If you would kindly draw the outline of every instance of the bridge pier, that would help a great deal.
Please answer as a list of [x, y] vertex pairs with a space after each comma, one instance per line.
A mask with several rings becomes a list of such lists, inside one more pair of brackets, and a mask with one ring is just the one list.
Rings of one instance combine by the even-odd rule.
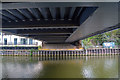
[[75, 46], [71, 44], [43, 44], [43, 47], [41, 48], [46, 49], [71, 49], [75, 48]]
[[71, 43], [76, 47], [74, 48], [78, 49], [82, 48], [82, 44], [80, 39], [79, 41], [78, 41]]

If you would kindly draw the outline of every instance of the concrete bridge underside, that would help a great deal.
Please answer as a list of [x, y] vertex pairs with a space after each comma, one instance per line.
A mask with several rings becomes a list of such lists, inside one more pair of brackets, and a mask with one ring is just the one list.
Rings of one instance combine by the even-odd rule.
[[[10, 3], [8, 2], [6, 3], [2, 3], [2, 8], [0, 11], [0, 17], [2, 21], [1, 24], [2, 22], [1, 28], [3, 32], [9, 33], [21, 36], [23, 36], [40, 40], [44, 41], [45, 45], [45, 48], [73, 48], [74, 46], [67, 47], [68, 45], [73, 44], [77, 46], [79, 45], [79, 40], [81, 40], [88, 37], [109, 31], [115, 29], [120, 28], [120, 25], [118, 21], [119, 17], [119, 12], [117, 11], [120, 11], [118, 7], [119, 3], [115, 2], [110, 3], [106, 2], [107, 3], [93, 2], [59, 2], [61, 3], [55, 2], [50, 2], [52, 3], [44, 2], [25, 2], [21, 3], [15, 2]], [[60, 47], [57, 46], [59, 45]]]

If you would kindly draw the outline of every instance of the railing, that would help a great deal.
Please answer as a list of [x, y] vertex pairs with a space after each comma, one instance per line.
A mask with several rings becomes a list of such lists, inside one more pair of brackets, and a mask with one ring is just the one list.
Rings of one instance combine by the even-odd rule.
[[39, 44], [16, 44], [18, 45], [11, 44], [3, 45], [5, 44], [0, 44], [0, 46], [9, 46], [7, 47], [12, 46], [35, 46]]
[[28, 50], [0, 50], [0, 55], [9, 55], [24, 56], [30, 56], [28, 55], [37, 56], [93, 56], [100, 55], [98, 56], [109, 55], [119, 55], [120, 53], [120, 49], [115, 48], [113, 49], [99, 48], [101, 49], [90, 49], [82, 50], [84, 49], [80, 50], [32, 50], [34, 51]]
[[100, 48], [96, 49], [98, 48], [94, 48], [92, 49], [87, 49], [86, 52], [87, 55], [108, 55], [108, 54], [112, 55], [116, 54], [120, 54], [120, 49], [118, 48], [111, 48], [113, 49], [107, 48]]

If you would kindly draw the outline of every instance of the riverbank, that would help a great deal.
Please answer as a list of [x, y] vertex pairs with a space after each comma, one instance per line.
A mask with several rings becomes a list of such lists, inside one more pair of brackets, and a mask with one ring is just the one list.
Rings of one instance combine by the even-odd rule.
[[3, 56], [44, 56], [42, 57], [46, 56], [44, 57], [50, 57], [50, 56], [54, 57], [61, 56], [98, 56], [113, 55], [120, 55], [120, 49], [116, 48], [111, 49], [107, 48], [98, 48], [100, 49], [96, 48], [97, 49], [93, 48], [95, 49], [91, 48], [93, 49], [89, 49], [83, 50], [84, 49], [69, 50], [0, 50], [0, 55]]

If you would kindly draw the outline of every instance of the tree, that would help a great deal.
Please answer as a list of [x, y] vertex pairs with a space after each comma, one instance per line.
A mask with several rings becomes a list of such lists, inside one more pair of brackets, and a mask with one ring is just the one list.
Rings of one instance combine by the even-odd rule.
[[85, 47], [89, 48], [90, 47], [99, 46], [103, 46], [101, 45], [105, 42], [115, 42], [116, 45], [120, 46], [120, 29], [115, 29], [117, 30], [114, 30], [101, 34], [96, 35], [85, 39], [83, 40], [82, 41]]

